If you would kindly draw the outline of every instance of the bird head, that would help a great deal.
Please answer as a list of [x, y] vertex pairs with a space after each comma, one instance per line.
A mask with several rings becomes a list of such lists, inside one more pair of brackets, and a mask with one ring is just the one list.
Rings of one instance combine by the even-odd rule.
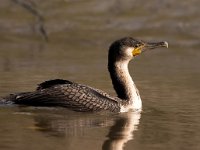
[[158, 42], [146, 42], [132, 38], [133, 37], [126, 37], [121, 39], [120, 39], [112, 43], [109, 49], [109, 59], [111, 59], [115, 61], [122, 61], [126, 60], [130, 61], [133, 58], [139, 55], [145, 51], [146, 51], [157, 48], [164, 47], [168, 47], [168, 43], [166, 41]]

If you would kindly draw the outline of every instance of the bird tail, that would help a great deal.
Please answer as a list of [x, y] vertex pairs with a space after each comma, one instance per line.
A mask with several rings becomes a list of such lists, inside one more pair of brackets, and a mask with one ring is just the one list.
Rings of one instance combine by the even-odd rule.
[[8, 95], [4, 97], [0, 97], [0, 105], [7, 105], [15, 103], [14, 102], [15, 97], [16, 99], [16, 95], [15, 94], [12, 94]]
[[7, 105], [14, 104], [18, 96], [25, 94], [26, 93], [13, 93], [15, 94], [10, 94], [4, 97], [0, 97], [0, 105]]

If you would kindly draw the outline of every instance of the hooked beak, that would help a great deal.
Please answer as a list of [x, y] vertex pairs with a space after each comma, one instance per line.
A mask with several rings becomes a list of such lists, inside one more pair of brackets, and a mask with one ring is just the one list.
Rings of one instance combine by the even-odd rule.
[[136, 56], [147, 50], [156, 49], [154, 48], [164, 47], [168, 48], [168, 42], [164, 41], [162, 42], [150, 42], [152, 43], [149, 42], [145, 43], [147, 42], [142, 43], [142, 45], [132, 51], [132, 55], [135, 56]]
[[162, 42], [156, 42], [148, 43], [144, 43], [144, 45], [142, 46], [144, 46], [142, 51], [148, 50], [149, 49], [153, 49], [161, 47], [165, 47], [168, 48], [168, 42], [164, 41]]

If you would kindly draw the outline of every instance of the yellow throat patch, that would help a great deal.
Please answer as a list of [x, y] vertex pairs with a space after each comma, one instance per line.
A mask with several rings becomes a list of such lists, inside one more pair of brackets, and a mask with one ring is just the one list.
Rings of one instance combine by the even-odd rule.
[[139, 47], [137, 48], [132, 51], [132, 55], [135, 56], [139, 55], [142, 51], [142, 47]]

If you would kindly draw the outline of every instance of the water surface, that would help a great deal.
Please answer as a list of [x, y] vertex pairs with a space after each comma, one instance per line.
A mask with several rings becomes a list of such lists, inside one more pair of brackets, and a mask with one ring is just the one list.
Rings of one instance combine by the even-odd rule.
[[79, 113], [66, 110], [62, 108], [44, 108], [9, 106], [0, 106], [0, 149], [9, 150], [42, 149], [74, 150], [93, 149], [111, 149], [166, 150], [170, 149], [175, 150], [200, 150], [200, 99], [200, 68], [200, 41], [199, 8], [200, 2], [197, 0], [183, 1], [133, 0], [126, 0], [122, 1], [116, 0], [107, 1], [87, 0], [61, 0], [55, 1], [51, 0], [42, 2], [38, 0], [1, 0], [0, 7], [0, 96], [15, 92], [35, 90], [37, 84], [49, 79], [62, 78], [89, 85], [103, 90], [115, 96], [107, 70], [107, 49], [112, 41], [125, 36], [130, 36], [149, 41], [165, 40], [169, 42], [169, 49], [160, 49], [143, 54], [132, 61], [129, 66], [131, 74], [140, 92], [143, 102], [143, 110], [141, 114], [131, 112], [123, 114], [95, 113]]

